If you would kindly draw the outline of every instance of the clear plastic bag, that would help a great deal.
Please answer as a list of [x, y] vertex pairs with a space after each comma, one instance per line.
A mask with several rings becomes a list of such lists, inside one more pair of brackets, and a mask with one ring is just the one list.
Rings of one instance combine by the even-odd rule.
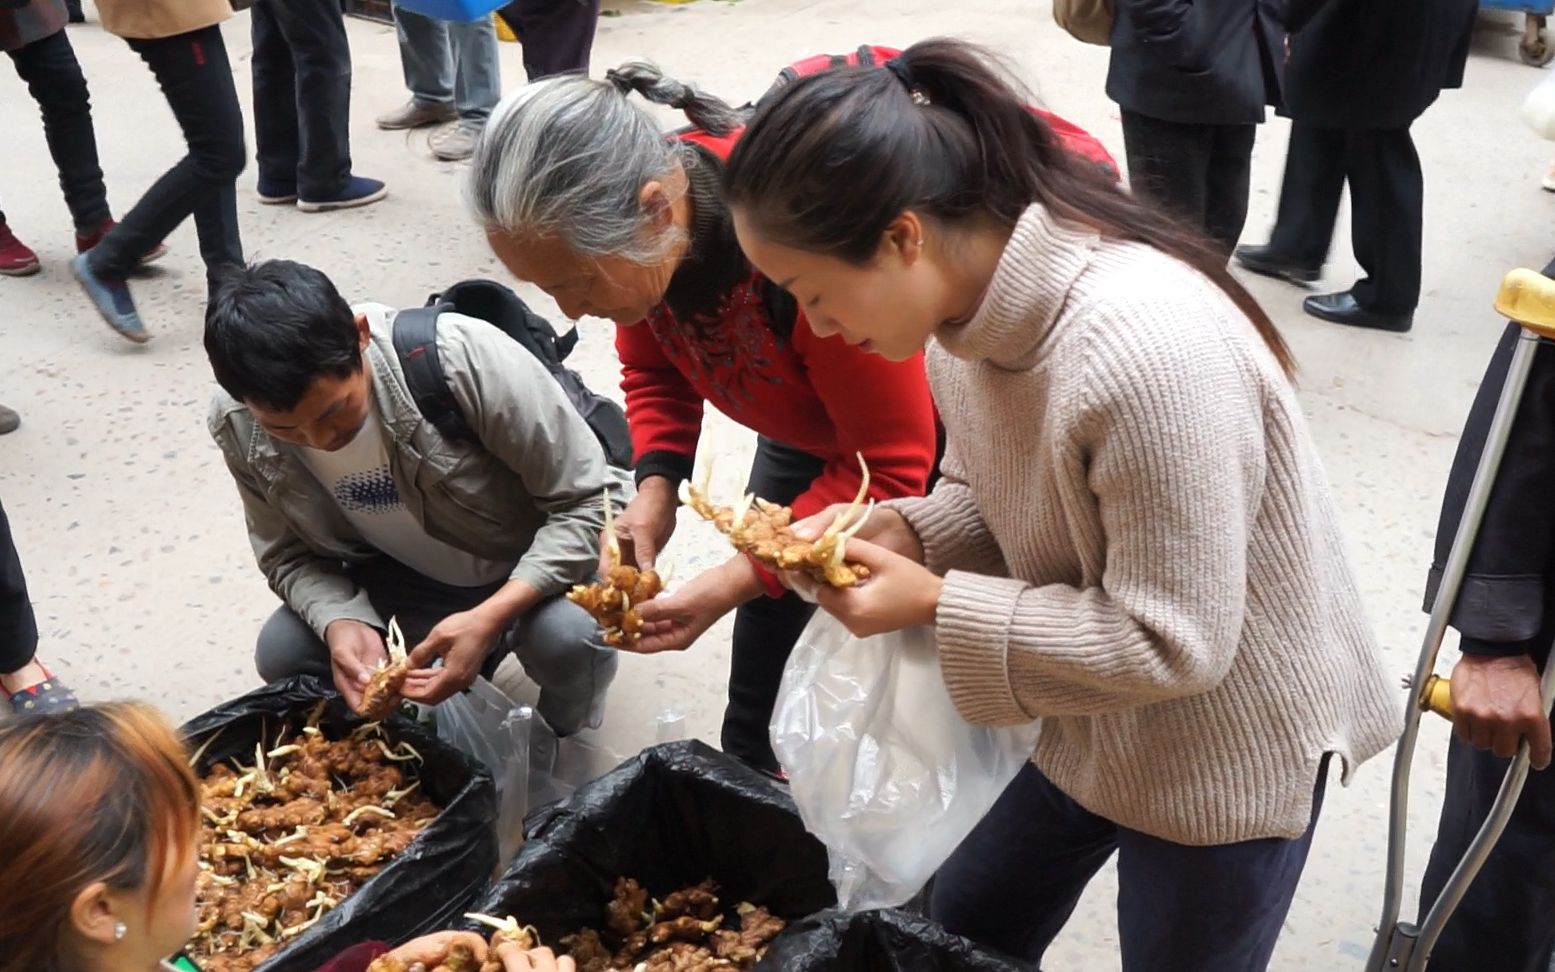
[[1519, 114], [1522, 121], [1533, 131], [1544, 139], [1555, 141], [1555, 71], [1546, 71], [1538, 84], [1529, 92], [1521, 106]]
[[487, 679], [478, 677], [469, 690], [457, 693], [432, 709], [438, 737], [483, 764], [491, 774], [496, 786], [498, 802], [499, 869], [505, 867], [516, 854], [523, 838], [523, 821], [530, 807], [530, 796], [533, 786], [531, 748], [539, 721], [530, 707], [516, 703]]
[[830, 876], [842, 908], [852, 910], [899, 906], [913, 897], [985, 814], [1033, 753], [1039, 726], [974, 727], [960, 717], [943, 683], [933, 631], [921, 627], [865, 639], [855, 638], [833, 617], [818, 612], [799, 640], [785, 668], [771, 727], [772, 744], [790, 780], [791, 792], [807, 828], [828, 848]]

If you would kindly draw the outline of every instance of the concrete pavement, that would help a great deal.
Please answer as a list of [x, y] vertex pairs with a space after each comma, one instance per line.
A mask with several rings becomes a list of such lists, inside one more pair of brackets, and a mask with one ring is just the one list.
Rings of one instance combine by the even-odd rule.
[[[16, 232], [40, 251], [46, 270], [34, 278], [0, 280], [0, 401], [23, 411], [23, 429], [0, 440], [0, 491], [17, 532], [44, 635], [43, 658], [90, 699], [131, 696], [153, 699], [181, 719], [253, 687], [252, 638], [275, 601], [253, 565], [235, 493], [203, 423], [212, 385], [199, 341], [203, 277], [191, 224], [171, 237], [172, 254], [135, 291], [154, 342], [133, 348], [104, 328], [70, 279], [71, 230], [32, 101], [10, 71], [0, 71], [0, 202]], [[1518, 63], [1513, 21], [1488, 18], [1480, 25], [1465, 91], [1451, 92], [1415, 127], [1427, 183], [1425, 298], [1413, 333], [1402, 336], [1354, 332], [1302, 317], [1299, 291], [1256, 277], [1249, 282], [1291, 342], [1300, 360], [1302, 397], [1339, 499], [1373, 622], [1400, 676], [1410, 670], [1423, 618], [1417, 611], [1442, 486], [1461, 420], [1500, 326], [1489, 304], [1502, 273], [1517, 265], [1542, 266], [1555, 248], [1555, 199], [1537, 186], [1552, 149], [1519, 127], [1514, 111], [1540, 74]], [[594, 71], [640, 55], [729, 99], [758, 95], [782, 65], [802, 55], [953, 33], [994, 45], [1011, 57], [1048, 107], [1095, 132], [1122, 158], [1116, 108], [1103, 96], [1106, 50], [1077, 44], [1052, 24], [1046, 5], [993, 0], [948, 4], [919, 0], [709, 0], [680, 7], [625, 0], [600, 24]], [[240, 181], [239, 206], [249, 256], [298, 258], [330, 273], [347, 297], [409, 306], [465, 276], [504, 276], [459, 204], [461, 165], [435, 162], [423, 136], [378, 132], [371, 119], [405, 98], [392, 29], [351, 21], [356, 76], [352, 128], [357, 172], [389, 181], [391, 197], [369, 209], [323, 216], [256, 204], [252, 166]], [[1350, 788], [1332, 787], [1307, 871], [1273, 967], [1280, 970], [1357, 968], [1365, 955], [1379, 900], [1389, 760], [1360, 767]], [[91, 84], [101, 156], [117, 213], [183, 152], [182, 140], [150, 74], [123, 42], [100, 31], [94, 19], [70, 33]], [[727, 658], [727, 621], [684, 656], [625, 659], [597, 746], [625, 754], [652, 740], [655, 714], [667, 706], [684, 711], [690, 733], [716, 740]], [[1055, 970], [1117, 968], [1112, 878], [1104, 875], [1089, 892], [1046, 963]], [[1263, 241], [1278, 190], [1287, 125], [1273, 120], [1259, 134], [1247, 241]], [[1411, 875], [1418, 875], [1434, 829], [1445, 727], [1431, 726], [1419, 766]], [[587, 320], [575, 362], [596, 389], [614, 389], [616, 370], [609, 324]], [[685, 521], [669, 553], [683, 578], [723, 557], [725, 549], [706, 527]], [[738, 490], [753, 442], [721, 420], [712, 429], [723, 491]], [[225, 29], [246, 111], [249, 106], [247, 17], [239, 14]], [[1344, 225], [1324, 284], [1347, 287], [1355, 272]], [[508, 87], [523, 79], [518, 47], [502, 45]], [[541, 294], [522, 290], [543, 312], [555, 309]]]

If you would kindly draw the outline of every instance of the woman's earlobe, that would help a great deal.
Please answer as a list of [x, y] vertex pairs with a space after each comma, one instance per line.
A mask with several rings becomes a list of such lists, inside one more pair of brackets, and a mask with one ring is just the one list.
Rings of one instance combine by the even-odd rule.
[[118, 931], [124, 924], [115, 914], [109, 896], [109, 889], [105, 883], [97, 882], [80, 891], [72, 903], [70, 911], [71, 924], [75, 933], [98, 944], [109, 945], [122, 940], [125, 934]]
[[674, 216], [673, 207], [667, 190], [664, 184], [657, 180], [649, 180], [643, 187], [639, 194], [639, 204], [642, 210], [649, 218], [655, 230], [664, 230], [673, 222]]
[[922, 222], [910, 213], [905, 213], [892, 222], [886, 229], [886, 241], [896, 252], [905, 264], [910, 265], [923, 255], [924, 235]]

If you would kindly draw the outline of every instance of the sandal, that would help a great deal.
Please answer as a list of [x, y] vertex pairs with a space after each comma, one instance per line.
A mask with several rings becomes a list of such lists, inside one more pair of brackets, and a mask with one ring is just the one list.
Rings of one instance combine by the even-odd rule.
[[45, 680], [10, 694], [0, 688], [0, 694], [5, 695], [14, 714], [60, 714], [80, 708], [79, 700], [73, 691], [63, 684], [45, 667], [40, 664], [45, 674]]

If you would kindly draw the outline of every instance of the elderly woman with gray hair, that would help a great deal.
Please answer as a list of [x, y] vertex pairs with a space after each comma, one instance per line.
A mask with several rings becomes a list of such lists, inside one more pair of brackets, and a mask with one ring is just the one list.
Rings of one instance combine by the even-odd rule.
[[[718, 190], [720, 171], [741, 130], [741, 116], [727, 105], [642, 64], [628, 64], [599, 80], [568, 76], [534, 83], [506, 98], [483, 134], [472, 164], [470, 197], [494, 253], [516, 277], [541, 287], [569, 317], [593, 316], [613, 320], [636, 462], [637, 494], [617, 521], [624, 557], [639, 566], [650, 567], [675, 530], [678, 484], [690, 476], [706, 403], [759, 435], [748, 490], [806, 517], [854, 496], [860, 485], [859, 454], [867, 461], [876, 498], [923, 495], [936, 460], [936, 423], [921, 356], [892, 363], [835, 337], [817, 338], [791, 294], [755, 271], [743, 256]], [[659, 599], [660, 620], [642, 650], [685, 648], [728, 611], [736, 609], [728, 702], [722, 732], [722, 748], [759, 768], [779, 771], [766, 731], [784, 663], [813, 610], [753, 561], [739, 555]], [[666, 135], [628, 95], [684, 110], [693, 128]]]

